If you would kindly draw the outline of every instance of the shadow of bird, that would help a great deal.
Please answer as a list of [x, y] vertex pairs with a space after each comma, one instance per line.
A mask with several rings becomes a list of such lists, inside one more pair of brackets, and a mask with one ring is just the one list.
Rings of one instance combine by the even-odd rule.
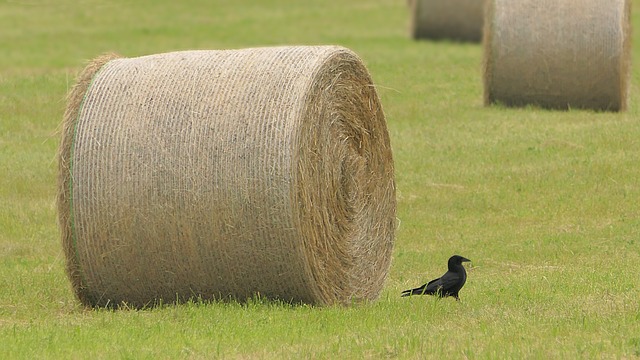
[[403, 297], [414, 295], [435, 295], [442, 297], [452, 296], [459, 301], [459, 292], [466, 282], [466, 272], [462, 263], [472, 261], [459, 255], [453, 255], [448, 261], [448, 270], [442, 277], [432, 280], [420, 287], [403, 291], [401, 295]]

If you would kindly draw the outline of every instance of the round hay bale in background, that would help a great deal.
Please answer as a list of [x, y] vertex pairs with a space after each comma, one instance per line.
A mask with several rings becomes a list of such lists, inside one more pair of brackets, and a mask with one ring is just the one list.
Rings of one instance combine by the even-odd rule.
[[571, 0], [490, 0], [487, 9], [484, 45], [484, 90], [485, 104], [499, 102], [509, 106], [520, 106], [531, 104], [557, 109], [580, 108], [600, 110], [621, 111], [626, 109], [627, 104], [630, 69], [630, 0], [586, 0], [578, 2]]
[[411, 16], [410, 29], [411, 34], [414, 39], [432, 39], [436, 40], [445, 39], [474, 42], [480, 42], [482, 38], [484, 3], [485, 0], [409, 0]]
[[204, 299], [234, 298], [242, 301], [253, 296], [323, 305], [377, 298], [389, 269], [394, 238], [396, 201], [391, 148], [383, 111], [369, 74], [361, 60], [348, 49], [335, 46], [281, 47], [237, 50], [176, 52], [133, 58], [99, 57], [86, 67], [70, 94], [65, 116], [59, 158], [59, 218], [69, 277], [80, 301], [89, 306], [127, 305], [141, 307], [198, 297]]

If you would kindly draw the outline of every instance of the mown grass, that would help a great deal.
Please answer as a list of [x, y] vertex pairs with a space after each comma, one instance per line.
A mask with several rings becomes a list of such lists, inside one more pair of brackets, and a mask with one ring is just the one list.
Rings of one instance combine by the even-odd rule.
[[[406, 38], [407, 14], [402, 0], [298, 2], [291, 0], [211, 2], [193, 0], [178, 2], [35, 1], [0, 1], [0, 241], [0, 358], [457, 358], [629, 358], [640, 357], [640, 310], [637, 266], [640, 262], [640, 183], [639, 73], [634, 65], [630, 111], [620, 114], [580, 111], [558, 112], [529, 108], [483, 107], [480, 74], [481, 46], [473, 44], [414, 42]], [[391, 133], [396, 169], [400, 220], [391, 272], [379, 301], [347, 307], [314, 308], [254, 300], [247, 303], [192, 303], [140, 311], [85, 310], [76, 303], [66, 278], [55, 213], [57, 130], [65, 104], [64, 96], [84, 61], [109, 50], [132, 56], [183, 49], [236, 48], [280, 44], [341, 44], [354, 50], [365, 60], [378, 87]], [[455, 252], [474, 260], [460, 301], [397, 297], [400, 291], [443, 273], [446, 259]], [[639, 29], [639, 1], [635, 1], [634, 26]], [[634, 59], [638, 58], [640, 47], [634, 45]]]

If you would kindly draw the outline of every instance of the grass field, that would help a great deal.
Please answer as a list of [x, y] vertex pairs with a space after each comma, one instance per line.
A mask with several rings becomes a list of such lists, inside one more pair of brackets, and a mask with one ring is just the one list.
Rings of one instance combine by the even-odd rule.
[[[289, 0], [179, 1], [18, 0], [0, 0], [0, 353], [0, 359], [81, 358], [447, 358], [640, 358], [640, 80], [638, 66], [633, 67], [630, 108], [627, 113], [561, 112], [533, 109], [483, 108], [480, 66], [481, 45], [411, 41], [407, 35], [408, 14], [404, 0], [300, 1]], [[378, 87], [390, 130], [396, 168], [399, 225], [390, 274], [379, 301], [346, 308], [297, 306], [255, 300], [248, 303], [195, 303], [138, 311], [86, 310], [78, 305], [65, 274], [55, 209], [58, 133], [67, 91], [86, 60], [111, 50], [129, 57], [175, 50], [235, 48], [282, 44], [338, 44], [351, 48], [364, 59]], [[399, 298], [399, 292], [443, 273], [447, 258], [456, 252], [473, 260], [459, 303], [451, 299]], [[634, 0], [634, 39], [638, 39], [640, 0]], [[640, 43], [633, 46], [633, 59], [640, 59]]]

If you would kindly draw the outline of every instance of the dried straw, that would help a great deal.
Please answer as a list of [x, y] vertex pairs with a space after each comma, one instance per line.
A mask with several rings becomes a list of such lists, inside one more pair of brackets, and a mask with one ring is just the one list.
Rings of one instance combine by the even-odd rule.
[[484, 0], [409, 0], [411, 16], [410, 27], [411, 36], [415, 39], [427, 39], [440, 40], [445, 39], [474, 42], [480, 42], [482, 38], [483, 22]]
[[79, 300], [90, 307], [122, 304], [139, 307], [194, 298], [244, 300], [258, 294], [267, 298], [321, 305], [375, 299], [379, 294], [389, 268], [394, 237], [396, 206], [392, 156], [383, 111], [370, 77], [361, 60], [348, 49], [334, 46], [261, 48], [240, 50], [175, 52], [128, 59], [109, 56], [96, 59], [82, 73], [69, 98], [60, 153], [59, 217], [69, 276]]
[[627, 108], [630, 67], [630, 0], [585, 0], [578, 2], [574, 0], [491, 0], [488, 4], [485, 25], [484, 52], [484, 92], [486, 105], [499, 102], [509, 106], [520, 106], [531, 104], [557, 109], [580, 108], [615, 111], [623, 111]]

